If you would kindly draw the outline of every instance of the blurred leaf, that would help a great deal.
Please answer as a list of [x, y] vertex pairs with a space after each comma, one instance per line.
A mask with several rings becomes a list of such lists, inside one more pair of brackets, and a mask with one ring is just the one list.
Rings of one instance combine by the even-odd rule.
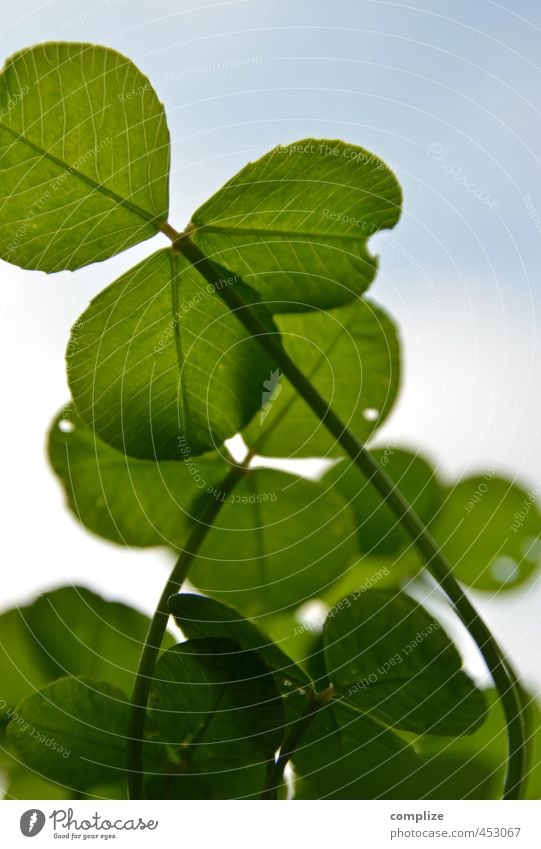
[[149, 713], [159, 741], [174, 749], [180, 772], [191, 771], [195, 773], [247, 768], [259, 765], [264, 776], [266, 763], [272, 759], [281, 742], [285, 723], [283, 704], [269, 669], [254, 652], [245, 652], [238, 644], [226, 639], [206, 638], [186, 641], [163, 653], [156, 666], [149, 701]]
[[333, 702], [319, 710], [314, 720], [303, 735], [292, 759], [296, 774], [295, 799], [356, 799], [397, 798], [396, 792], [401, 783], [420, 766], [420, 762], [412, 748], [405, 743], [391, 730], [383, 727], [368, 717], [360, 714], [341, 702]]
[[214, 600], [198, 595], [185, 593], [172, 596], [169, 600], [169, 608], [186, 637], [191, 638], [225, 638], [236, 642], [243, 650], [255, 652], [274, 674], [277, 687], [284, 694], [290, 693], [295, 685], [303, 687], [310, 683], [308, 676], [267, 636], [258, 627], [232, 608]]
[[[178, 460], [214, 449], [245, 426], [261, 405], [263, 383], [271, 369], [271, 361], [224, 304], [219, 295], [179, 253], [165, 248], [157, 252], [127, 272], [94, 299], [73, 328], [67, 354], [69, 384], [76, 409], [85, 424], [107, 443], [129, 455], [143, 459]], [[232, 276], [223, 285], [237, 285], [246, 301], [253, 300], [252, 294]], [[269, 322], [261, 310], [262, 320]]]
[[62, 678], [22, 701], [8, 727], [8, 740], [16, 755], [29, 768], [42, 777], [78, 792], [91, 787], [99, 782], [117, 779], [121, 771], [125, 770], [126, 746], [125, 737], [127, 728], [128, 706], [126, 698], [122, 692], [102, 682], [97, 682], [89, 678]]
[[24, 697], [35, 690], [40, 688], [50, 680], [49, 669], [39, 644], [26, 621], [28, 606], [4, 611], [0, 616], [0, 717], [6, 717], [9, 711]]
[[257, 469], [247, 474], [224, 505], [217, 522], [201, 547], [199, 556], [190, 573], [190, 581], [203, 592], [233, 605], [247, 616], [282, 612], [320, 594], [328, 585], [338, 579], [355, 553], [355, 525], [352, 514], [338, 494], [316, 483], [275, 470]]
[[195, 462], [163, 461], [159, 463], [131, 458], [100, 440], [93, 431], [85, 427], [71, 405], [62, 410], [56, 418], [49, 433], [49, 459], [65, 491], [69, 507], [86, 528], [102, 537], [121, 544], [133, 546], [147, 546], [166, 545], [180, 550], [194, 524], [193, 517], [198, 510], [197, 503], [208, 489], [216, 488], [227, 472], [227, 465], [217, 453], [201, 457]]
[[[359, 524], [359, 545], [361, 550], [369, 555], [386, 556], [395, 555], [411, 547], [411, 539], [400, 526], [395, 515], [386, 504], [370, 481], [348, 460], [335, 465], [325, 476], [324, 482], [332, 482], [351, 506]], [[425, 524], [432, 520], [443, 503], [443, 489], [429, 463], [418, 454], [391, 445], [385, 448], [372, 449], [372, 455], [397, 486]]]
[[340, 581], [330, 587], [328, 591], [322, 594], [322, 599], [329, 607], [333, 607], [341, 601], [344, 597], [353, 593], [363, 592], [372, 588], [401, 587], [404, 581], [420, 571], [424, 565], [419, 562], [416, 557], [404, 554], [393, 557], [385, 557], [364, 555], [353, 561], [343, 575]]
[[248, 284], [259, 291], [273, 313], [316, 307], [324, 309], [346, 303], [365, 291], [375, 275], [378, 261], [367, 251], [367, 239], [379, 230], [393, 227], [399, 218], [402, 197], [400, 187], [394, 175], [380, 158], [359, 147], [335, 140], [305, 139], [270, 151], [255, 162], [248, 164], [197, 210], [192, 217], [193, 238], [202, 250], [242, 276]]
[[[7, 611], [0, 616], [0, 714], [4, 714], [26, 696], [42, 688], [46, 683], [66, 675], [88, 675], [130, 691], [149, 623], [149, 618], [125, 604], [106, 600], [86, 588], [74, 586], [60, 588], [43, 594], [31, 604]], [[167, 633], [163, 646], [169, 646], [175, 641]]]
[[45, 780], [31, 771], [26, 769], [19, 769], [14, 771], [10, 778], [4, 797], [7, 800], [65, 800], [69, 799], [73, 796], [68, 789]]
[[50, 272], [76, 268], [107, 258], [156, 234], [158, 222], [168, 219], [169, 136], [163, 107], [146, 77], [126, 58], [110, 48], [88, 44], [51, 42], [25, 49], [8, 59], [0, 78], [0, 154], [2, 161], [3, 197], [0, 230], [0, 257], [22, 267]]
[[501, 798], [501, 782], [496, 781], [493, 766], [482, 757], [472, 753], [472, 758], [443, 754], [423, 759], [419, 769], [396, 788], [397, 798], [417, 800], [455, 800]]
[[[326, 401], [361, 441], [365, 442], [387, 417], [396, 399], [400, 381], [400, 346], [395, 326], [383, 310], [368, 301], [357, 300], [350, 305], [330, 311], [277, 316], [275, 320], [286, 350]], [[252, 421], [244, 433], [245, 442], [261, 454], [279, 456], [337, 456], [343, 454], [343, 450], [285, 377], [275, 370], [270, 375], [263, 410]]]
[[[479, 798], [496, 799], [501, 798], [501, 790], [503, 785], [507, 752], [507, 737], [505, 723], [498, 696], [494, 690], [486, 690], [485, 695], [489, 708], [487, 721], [471, 735], [450, 739], [428, 736], [419, 737], [415, 744], [428, 769], [432, 770], [434, 781], [434, 792], [438, 792], [437, 774], [441, 783], [445, 780], [446, 796], [440, 794], [438, 798]], [[541, 796], [541, 712], [538, 701], [530, 695], [528, 699], [530, 705], [528, 737], [530, 745], [530, 764], [524, 798], [539, 800]], [[463, 765], [454, 772], [451, 768], [451, 762]], [[484, 771], [484, 781], [479, 782], [480, 771]]]
[[265, 772], [261, 764], [236, 769], [230, 768], [208, 772], [183, 774], [175, 772], [173, 767], [166, 773], [147, 776], [145, 784], [145, 798], [168, 800], [175, 799], [198, 800], [224, 800], [257, 798], [260, 794], [264, 781]]
[[483, 697], [466, 674], [461, 670], [462, 662], [457, 650], [440, 625], [422, 606], [404, 594], [391, 590], [368, 590], [346, 599], [331, 611], [324, 628], [326, 666], [332, 683], [346, 699], [361, 710], [370, 712], [388, 724], [414, 732], [447, 735], [471, 733], [487, 716]]
[[457, 577], [467, 584], [481, 590], [494, 591], [513, 588], [528, 580], [541, 564], [541, 516], [535, 491], [529, 492], [508, 480], [488, 474], [463, 480], [448, 490], [441, 513], [430, 529], [453, 566]]

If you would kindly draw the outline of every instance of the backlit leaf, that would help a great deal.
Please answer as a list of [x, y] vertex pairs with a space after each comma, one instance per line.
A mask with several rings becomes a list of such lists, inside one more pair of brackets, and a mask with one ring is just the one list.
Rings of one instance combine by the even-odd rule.
[[149, 715], [157, 734], [158, 741], [174, 751], [176, 760], [182, 771], [205, 772], [260, 766], [263, 774], [267, 762], [272, 759], [281, 742], [285, 723], [282, 701], [268, 668], [255, 653], [245, 651], [231, 640], [206, 638], [186, 641], [163, 653], [156, 666], [149, 702]]
[[536, 491], [528, 492], [520, 486], [489, 472], [485, 475], [465, 479], [449, 489], [445, 496], [443, 509], [431, 527], [432, 532], [453, 567], [458, 578], [477, 589], [491, 591], [511, 589], [528, 580], [541, 564], [541, 516]]
[[17, 717], [12, 719], [8, 727], [8, 740], [17, 757], [29, 768], [46, 779], [79, 792], [100, 782], [117, 780], [125, 769], [125, 737], [127, 729], [128, 705], [126, 697], [120, 690], [89, 678], [62, 678], [25, 699], [17, 708]]
[[[0, 716], [12, 710], [19, 701], [55, 679], [68, 675], [88, 675], [130, 691], [149, 623], [148, 617], [126, 605], [105, 599], [84, 587], [72, 586], [45, 592], [33, 603], [7, 611], [0, 616]], [[174, 639], [167, 634], [163, 645], [171, 645]]]
[[169, 137], [164, 110], [149, 82], [131, 61], [110, 48], [80, 43], [49, 42], [26, 49], [9, 58], [0, 76], [0, 164], [2, 171], [2, 198], [0, 202], [0, 257], [22, 267], [50, 272], [76, 268], [107, 258], [156, 234], [158, 222], [166, 221], [168, 213]]
[[201, 591], [235, 607], [248, 617], [283, 612], [318, 595], [341, 576], [356, 552], [355, 525], [352, 514], [339, 495], [317, 483], [274, 470], [256, 469], [249, 472], [226, 500], [216, 523], [201, 547], [199, 556], [190, 573], [190, 579]]
[[485, 705], [482, 695], [461, 668], [462, 664], [459, 654], [439, 623], [422, 606], [406, 595], [392, 590], [368, 590], [345, 599], [331, 611], [324, 628], [326, 666], [331, 682], [346, 699], [361, 710], [369, 712], [390, 725], [421, 733], [455, 735], [473, 732], [485, 718]]
[[227, 472], [228, 465], [216, 454], [185, 460], [156, 462], [131, 458], [100, 440], [93, 431], [84, 426], [71, 404], [62, 410], [53, 423], [49, 436], [49, 459], [65, 491], [69, 508], [87, 528], [100, 536], [121, 544], [133, 546], [150, 546], [165, 545], [180, 549], [194, 524], [193, 519], [199, 508], [200, 499], [209, 491], [216, 488]]
[[[73, 328], [67, 354], [69, 384], [77, 411], [84, 423], [104, 441], [129, 455], [143, 459], [177, 460], [217, 448], [223, 441], [244, 427], [261, 405], [263, 383], [271, 368], [270, 360], [223, 303], [217, 291], [176, 251], [164, 248], [127, 272], [96, 297]], [[222, 285], [236, 285], [248, 301], [253, 295], [232, 276]]]
[[368, 238], [379, 230], [394, 227], [400, 215], [401, 191], [395, 176], [380, 158], [360, 147], [335, 140], [307, 139], [287, 145], [276, 147], [256, 161], [247, 165], [196, 211], [192, 217], [193, 239], [203, 251], [242, 276], [248, 284], [261, 293], [264, 301], [273, 313], [314, 308], [327, 308], [346, 303], [365, 291], [375, 275], [377, 262], [367, 249]]
[[[351, 506], [359, 523], [359, 548], [366, 554], [381, 556], [391, 556], [411, 547], [411, 539], [401, 527], [396, 516], [385, 503], [372, 483], [348, 459], [330, 469], [324, 478], [325, 482], [332, 482]], [[372, 449], [371, 454], [396, 485], [423, 521], [427, 523], [433, 519], [443, 502], [443, 488], [429, 463], [418, 454], [391, 445], [385, 448]]]
[[309, 685], [309, 678], [282, 650], [253, 623], [232, 608], [215, 600], [198, 595], [183, 593], [172, 596], [169, 601], [169, 608], [186, 637], [191, 638], [226, 638], [235, 642], [243, 649], [257, 653], [274, 674], [278, 688], [285, 694], [293, 691], [293, 685], [304, 686]]
[[[351, 304], [326, 312], [314, 312], [276, 316], [275, 320], [287, 352], [330, 406], [361, 441], [366, 441], [387, 417], [396, 399], [400, 383], [400, 350], [398, 336], [393, 323], [383, 310], [368, 301], [357, 300]], [[279, 456], [338, 456], [344, 451], [285, 377], [275, 369], [269, 375], [261, 412], [253, 420], [244, 433], [245, 442], [261, 454]]]
[[371, 719], [358, 713], [341, 702], [333, 702], [319, 710], [314, 720], [302, 736], [292, 758], [296, 776], [295, 799], [359, 799], [396, 798], [396, 789], [406, 777], [414, 774], [421, 764], [413, 749], [401, 740], [394, 732]]

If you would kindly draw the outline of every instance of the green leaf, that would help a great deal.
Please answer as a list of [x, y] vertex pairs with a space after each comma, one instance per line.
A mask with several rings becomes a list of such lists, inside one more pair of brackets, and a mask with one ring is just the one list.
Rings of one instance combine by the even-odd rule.
[[340, 702], [333, 702], [318, 711], [314, 720], [302, 736], [292, 759], [296, 774], [295, 799], [356, 799], [397, 798], [396, 791], [402, 781], [419, 767], [420, 763], [413, 749], [389, 729], [383, 727], [370, 718], [362, 715]]
[[[349, 461], [344, 461], [331, 468], [324, 478], [325, 482], [333, 483], [353, 509], [359, 526], [359, 546], [361, 551], [376, 556], [395, 556], [411, 546], [411, 539], [401, 527], [395, 515], [386, 504], [370, 480], [366, 477]], [[391, 445], [385, 448], [372, 449], [372, 455], [397, 486], [426, 525], [432, 520], [443, 504], [443, 489], [429, 463], [418, 454]]]
[[[431, 798], [476, 798], [499, 799], [504, 778], [508, 743], [505, 723], [498, 694], [493, 690], [487, 690], [484, 694], [489, 707], [487, 721], [471, 735], [458, 737], [450, 740], [426, 735], [419, 737], [415, 744], [425, 764], [427, 773], [432, 772], [432, 777], [442, 782], [446, 773], [445, 795], [441, 792], [437, 795], [439, 782], [435, 779], [431, 789], [436, 792]], [[525, 695], [529, 707], [526, 730], [530, 759], [524, 798], [539, 800], [541, 796], [541, 709], [535, 696]], [[476, 775], [484, 770], [485, 780], [480, 783], [476, 781]], [[451, 768], [451, 762], [455, 763], [455, 773]]]
[[496, 591], [513, 588], [528, 580], [541, 565], [541, 520], [536, 491], [528, 492], [520, 486], [489, 472], [485, 475], [469, 478], [458, 483], [447, 491], [443, 510], [431, 527], [432, 533], [453, 566], [457, 578], [479, 590]]
[[15, 754], [27, 767], [46, 779], [77, 791], [88, 789], [99, 782], [117, 780], [125, 767], [125, 737], [127, 728], [128, 704], [125, 696], [120, 690], [89, 678], [62, 678], [22, 701], [8, 727], [8, 740]]
[[[92, 428], [103, 441], [129, 455], [143, 459], [178, 460], [214, 449], [245, 426], [261, 405], [263, 383], [271, 369], [271, 361], [223, 303], [217, 291], [176, 251], [164, 248], [127, 272], [95, 298], [73, 328], [67, 354], [69, 384], [78, 414], [86, 425]], [[253, 294], [233, 276], [221, 282], [239, 287], [246, 301], [253, 300]], [[261, 317], [269, 324], [262, 310]]]
[[0, 718], [6, 717], [16, 704], [35, 689], [39, 689], [50, 680], [48, 666], [43, 656], [41, 648], [27, 622], [26, 615], [29, 608], [21, 607], [3, 612], [0, 616]]
[[[383, 310], [368, 301], [357, 300], [350, 305], [329, 311], [277, 316], [275, 320], [287, 352], [333, 409], [361, 441], [366, 441], [387, 417], [396, 399], [400, 381], [400, 346], [395, 326]], [[260, 453], [277, 456], [335, 456], [343, 454], [342, 449], [284, 376], [274, 370], [268, 377], [262, 412], [250, 424], [244, 434], [245, 442]]]
[[67, 789], [42, 779], [30, 770], [18, 769], [10, 778], [4, 797], [7, 800], [65, 800], [69, 799], [71, 795]]
[[391, 725], [414, 732], [447, 735], [471, 733], [485, 720], [486, 714], [484, 698], [461, 668], [461, 659], [455, 647], [438, 622], [419, 604], [404, 594], [391, 590], [368, 590], [345, 599], [330, 612], [324, 630], [326, 665], [331, 682], [349, 703]]
[[310, 684], [310, 679], [278, 646], [255, 625], [231, 607], [203, 596], [185, 593], [172, 596], [169, 600], [169, 608], [186, 637], [191, 638], [225, 638], [236, 642], [243, 650], [255, 652], [274, 674], [276, 683], [282, 694], [291, 693], [294, 684], [303, 687]]
[[149, 546], [166, 545], [180, 550], [193, 526], [200, 499], [208, 492], [218, 491], [219, 483], [227, 473], [227, 464], [216, 454], [201, 457], [194, 461], [163, 461], [159, 463], [131, 458], [100, 440], [93, 431], [85, 427], [71, 405], [67, 405], [54, 420], [49, 435], [48, 448], [50, 461], [64, 489], [69, 507], [86, 528], [100, 536], [120, 544], [134, 546]]
[[[43, 594], [32, 604], [8, 611], [0, 616], [0, 714], [5, 714], [23, 698], [51, 681], [66, 675], [88, 675], [130, 691], [149, 623], [149, 618], [130, 607], [120, 603], [106, 600], [86, 588], [74, 586], [60, 588]], [[167, 634], [165, 645], [171, 645], [174, 639]]]
[[268, 668], [255, 653], [244, 651], [238, 644], [226, 639], [205, 638], [187, 641], [168, 650], [160, 658], [156, 666], [149, 702], [149, 713], [159, 741], [173, 748], [181, 771], [209, 772], [258, 766], [263, 770], [281, 744], [285, 721], [282, 701]]
[[377, 261], [367, 250], [368, 238], [379, 230], [394, 227], [400, 215], [401, 191], [395, 176], [380, 158], [359, 147], [334, 140], [308, 139], [275, 148], [255, 162], [248, 164], [195, 212], [192, 218], [193, 239], [203, 251], [239, 274], [260, 293], [272, 312], [286, 312], [313, 308], [324, 309], [346, 303], [365, 291], [376, 273]]
[[147, 775], [145, 783], [145, 798], [168, 800], [174, 799], [195, 800], [224, 800], [257, 798], [260, 794], [263, 786], [265, 773], [261, 764], [236, 768], [230, 768], [200, 773], [178, 773], [174, 771], [174, 766], [169, 766], [169, 772]]
[[247, 474], [224, 505], [217, 522], [201, 547], [199, 556], [190, 573], [190, 581], [203, 592], [231, 604], [248, 617], [284, 611], [318, 595], [341, 576], [355, 553], [355, 524], [351, 512], [337, 493], [316, 483], [275, 470], [257, 469]]
[[110, 48], [88, 44], [50, 42], [23, 50], [8, 60], [0, 77], [0, 160], [2, 167], [3, 192], [0, 228], [0, 257], [22, 267], [50, 272], [77, 268], [107, 258], [156, 234], [159, 222], [166, 221], [168, 213], [169, 137], [164, 110], [147, 78], [126, 58]]

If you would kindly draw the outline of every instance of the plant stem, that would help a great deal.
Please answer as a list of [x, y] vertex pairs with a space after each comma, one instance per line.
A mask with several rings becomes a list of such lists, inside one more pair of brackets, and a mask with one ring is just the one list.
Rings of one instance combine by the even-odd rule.
[[178, 235], [173, 244], [198, 270], [264, 350], [270, 355], [294, 388], [335, 438], [352, 461], [370, 481], [391, 509], [421, 555], [429, 571], [445, 592], [455, 611], [477, 644], [497, 689], [506, 720], [508, 741], [508, 756], [503, 799], [520, 798], [527, 771], [526, 748], [522, 714], [522, 701], [518, 682], [497, 642], [453, 575], [450, 565], [424, 524], [389, 476], [335, 413], [289, 356], [281, 343], [278, 334], [272, 334], [238, 292], [234, 285], [224, 286], [216, 285], [217, 281], [225, 279], [233, 273], [209, 258], [195, 245], [188, 233]]
[[131, 698], [127, 740], [127, 774], [128, 794], [130, 799], [144, 799], [143, 744], [147, 704], [155, 666], [169, 619], [168, 599], [180, 589], [197, 554], [226, 498], [246, 472], [253, 455], [250, 451], [241, 463], [233, 465], [219, 486], [220, 498], [209, 495], [197, 520], [197, 524], [191, 533], [164, 587], [150, 624], [140, 658]]
[[285, 739], [276, 762], [272, 763], [267, 772], [265, 786], [260, 796], [261, 799], [275, 799], [279, 785], [283, 778], [284, 771], [286, 766], [297, 747], [304, 733], [311, 723], [319, 709], [329, 703], [336, 695], [333, 686], [319, 693], [307, 691], [308, 704], [303, 712], [292, 725], [290, 730]]

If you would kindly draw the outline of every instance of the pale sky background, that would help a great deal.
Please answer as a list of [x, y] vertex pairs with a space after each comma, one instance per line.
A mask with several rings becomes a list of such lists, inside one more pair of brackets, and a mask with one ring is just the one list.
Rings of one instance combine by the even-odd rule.
[[[406, 194], [400, 226], [372, 241], [381, 258], [381, 271], [370, 295], [391, 312], [403, 331], [405, 376], [400, 402], [380, 437], [424, 449], [447, 476], [493, 467], [520, 478], [529, 489], [541, 484], [541, 443], [539, 439], [539, 348], [541, 231], [541, 5], [535, 0], [507, 0], [507, 6], [489, 0], [394, 2], [370, 0], [244, 0], [209, 4], [198, 0], [90, 0], [56, 0], [38, 5], [32, 0], [18, 0], [2, 7], [0, 42], [2, 57], [35, 42], [52, 39], [101, 42], [126, 53], [147, 73], [166, 106], [172, 137], [172, 222], [180, 229], [194, 208], [246, 162], [275, 145], [307, 136], [339, 137], [377, 152], [394, 167]], [[48, 277], [0, 263], [3, 306], [0, 316], [4, 371], [2, 419], [2, 606], [30, 598], [37, 590], [64, 582], [84, 581], [110, 597], [121, 597], [150, 612], [159, 594], [169, 560], [165, 553], [132, 551], [105, 544], [83, 531], [63, 507], [63, 498], [44, 458], [44, 435], [52, 416], [68, 397], [63, 358], [69, 328], [95, 293], [159, 244], [159, 237], [105, 263]], [[541, 692], [541, 584], [533, 584], [497, 599], [476, 594], [476, 602], [527, 678]], [[457, 173], [472, 184], [472, 192], [458, 183]]]

